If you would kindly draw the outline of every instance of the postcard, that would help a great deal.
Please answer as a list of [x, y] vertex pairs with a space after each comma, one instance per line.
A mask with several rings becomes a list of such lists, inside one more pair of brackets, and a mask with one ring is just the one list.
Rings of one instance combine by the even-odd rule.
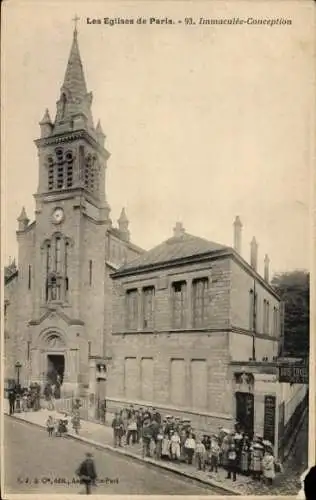
[[2, 286], [2, 420], [3, 424], [2, 489], [6, 498], [80, 494], [109, 495], [295, 497], [304, 486], [304, 477], [315, 461], [315, 393], [313, 292], [315, 168], [315, 47], [314, 2], [290, 1], [144, 1], [61, 2], [15, 1], [4, 3], [2, 23]]

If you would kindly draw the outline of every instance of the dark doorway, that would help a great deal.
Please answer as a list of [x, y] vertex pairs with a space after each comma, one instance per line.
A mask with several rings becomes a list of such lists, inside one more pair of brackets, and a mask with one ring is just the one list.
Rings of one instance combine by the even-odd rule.
[[236, 392], [236, 419], [240, 426], [242, 431], [249, 435], [252, 439], [254, 428], [254, 398], [253, 394], [244, 392]]
[[47, 370], [47, 382], [51, 385], [55, 386], [55, 397], [60, 397], [60, 386], [62, 385], [63, 381], [65, 366], [65, 360], [64, 355], [48, 355], [47, 358], [48, 363]]

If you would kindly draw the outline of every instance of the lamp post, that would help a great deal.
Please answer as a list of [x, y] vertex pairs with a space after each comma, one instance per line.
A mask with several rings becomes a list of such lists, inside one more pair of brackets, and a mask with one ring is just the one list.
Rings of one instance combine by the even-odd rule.
[[21, 411], [20, 406], [20, 370], [22, 366], [22, 365], [18, 360], [15, 364], [15, 366], [17, 373], [17, 384], [16, 403], [16, 411], [19, 412]]

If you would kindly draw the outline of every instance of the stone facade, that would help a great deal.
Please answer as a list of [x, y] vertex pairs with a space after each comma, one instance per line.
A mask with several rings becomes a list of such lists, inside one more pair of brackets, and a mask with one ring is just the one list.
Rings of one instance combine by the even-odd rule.
[[[209, 252], [205, 241], [183, 232], [179, 234], [113, 273], [113, 317], [112, 332], [107, 342], [109, 356], [111, 360], [108, 376], [107, 394], [109, 410], [132, 403], [142, 406], [156, 406], [163, 412], [190, 418], [197, 429], [217, 432], [219, 426], [231, 427], [239, 417], [237, 408], [236, 393], [249, 394], [253, 399], [252, 431], [264, 433], [264, 396], [269, 395], [277, 396], [276, 359], [279, 349], [281, 320], [280, 315], [280, 300], [272, 288], [234, 249], [209, 243]], [[178, 283], [185, 283], [182, 308], [184, 317], [182, 326], [174, 325], [174, 290]], [[197, 324], [197, 283], [208, 283], [204, 289], [203, 306], [203, 321]], [[153, 291], [152, 317], [150, 326], [144, 322], [146, 311], [144, 292], [151, 287]], [[134, 295], [134, 315], [136, 319], [130, 328], [130, 293]], [[263, 305], [267, 301], [274, 314], [263, 317]], [[250, 383], [241, 383], [239, 378], [246, 374], [252, 379]], [[185, 250], [188, 246], [196, 249], [190, 253]]]
[[57, 104], [56, 122], [51, 121], [48, 110], [40, 123], [41, 137], [35, 141], [38, 150], [39, 166], [38, 189], [34, 196], [36, 205], [35, 219], [31, 224], [23, 208], [18, 220], [18, 268], [7, 275], [5, 288], [6, 304], [5, 313], [6, 329], [5, 354], [6, 358], [5, 375], [7, 379], [16, 377], [14, 364], [21, 361], [20, 380], [23, 385], [36, 381], [45, 384], [49, 368], [58, 372], [62, 379], [62, 395], [95, 391], [99, 363], [105, 363], [106, 349], [105, 339], [111, 324], [111, 304], [112, 282], [109, 276], [111, 272], [139, 255], [143, 250], [131, 243], [126, 214], [124, 208], [116, 228], [112, 223], [105, 190], [106, 171], [109, 154], [104, 147], [105, 138], [100, 123], [94, 128], [91, 110], [92, 94], [87, 92], [75, 30], [60, 99]]

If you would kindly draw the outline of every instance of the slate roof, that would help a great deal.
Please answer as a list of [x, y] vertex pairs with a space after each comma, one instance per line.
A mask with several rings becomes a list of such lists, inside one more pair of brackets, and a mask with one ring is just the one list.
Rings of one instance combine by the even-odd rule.
[[133, 269], [140, 269], [151, 265], [155, 265], [190, 257], [209, 253], [217, 251], [230, 249], [230, 247], [226, 246], [189, 234], [186, 232], [178, 236], [174, 236], [136, 258], [120, 268], [119, 273]]

